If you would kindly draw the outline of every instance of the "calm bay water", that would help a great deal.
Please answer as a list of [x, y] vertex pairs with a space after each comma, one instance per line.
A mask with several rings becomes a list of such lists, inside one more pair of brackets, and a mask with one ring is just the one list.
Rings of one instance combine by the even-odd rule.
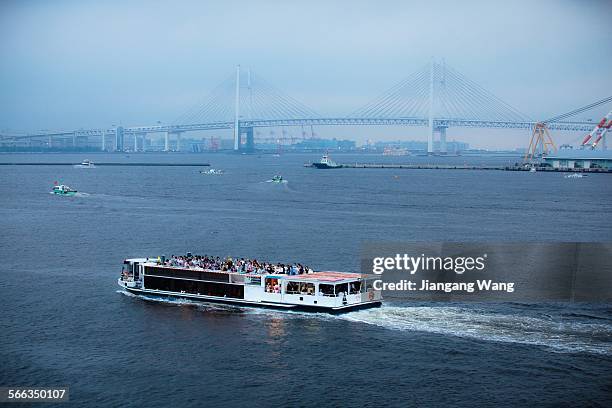
[[[241, 405], [334, 406], [481, 405], [609, 405], [612, 401], [612, 305], [386, 303], [382, 308], [334, 316], [214, 306], [140, 298], [122, 293], [115, 283], [125, 257], [191, 252], [250, 257], [290, 262], [302, 261], [316, 269], [355, 270], [359, 268], [359, 249], [363, 241], [608, 241], [612, 240], [612, 177], [604, 174], [569, 181], [560, 174], [490, 171], [311, 169], [301, 163], [319, 159], [318, 155], [249, 156], [223, 155], [57, 155], [0, 155], [0, 161], [78, 162], [87, 156], [94, 161], [154, 161], [207, 162], [228, 172], [222, 176], [203, 176], [193, 167], [103, 167], [79, 170], [70, 166], [0, 166], [1, 255], [0, 306], [0, 385], [70, 385], [73, 406], [220, 406]], [[339, 162], [369, 161], [489, 164], [514, 163], [514, 158], [389, 158], [347, 155], [334, 157]], [[58, 197], [48, 194], [55, 179], [83, 192], [74, 198]], [[278, 172], [289, 181], [282, 185], [265, 182]]]

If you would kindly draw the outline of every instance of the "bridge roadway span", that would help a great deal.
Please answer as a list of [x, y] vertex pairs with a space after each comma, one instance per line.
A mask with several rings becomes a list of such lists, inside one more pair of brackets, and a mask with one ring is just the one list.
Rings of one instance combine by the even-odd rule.
[[[326, 126], [420, 126], [425, 127], [429, 126], [428, 118], [311, 118], [307, 119], [269, 119], [241, 120], [239, 124], [240, 128], [248, 128], [313, 125]], [[124, 134], [167, 133], [177, 133], [221, 129], [230, 129], [234, 128], [234, 122], [217, 122], [197, 124], [171, 125], [137, 126], [123, 128]], [[537, 122], [531, 121], [518, 122], [457, 119], [442, 119], [434, 119], [434, 127], [460, 127], [483, 128], [532, 129]], [[87, 129], [60, 131], [39, 132], [27, 134], [2, 134], [0, 138], [13, 139], [55, 136], [90, 136], [115, 135], [116, 128], [109, 129]], [[576, 131], [591, 131], [594, 125], [590, 122], [554, 122], [546, 124], [550, 130]]]

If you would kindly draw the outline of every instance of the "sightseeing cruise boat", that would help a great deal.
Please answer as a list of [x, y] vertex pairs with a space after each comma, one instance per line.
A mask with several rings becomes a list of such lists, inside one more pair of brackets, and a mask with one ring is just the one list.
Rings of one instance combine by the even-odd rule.
[[249, 273], [214, 270], [190, 266], [169, 266], [165, 259], [135, 258], [124, 260], [121, 276], [118, 280], [119, 286], [130, 293], [169, 297], [186, 298], [198, 301], [273, 308], [289, 310], [302, 310], [318, 312], [340, 313], [357, 309], [381, 306], [382, 300], [381, 290], [374, 290], [373, 283], [377, 276], [353, 273], [333, 272], [329, 271], [298, 274], [276, 273]]

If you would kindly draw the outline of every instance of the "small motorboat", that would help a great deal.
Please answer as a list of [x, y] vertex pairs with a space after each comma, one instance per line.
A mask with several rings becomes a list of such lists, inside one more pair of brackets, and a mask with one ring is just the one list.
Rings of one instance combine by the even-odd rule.
[[571, 173], [573, 174], [565, 175], [564, 178], [569, 179], [574, 179], [587, 177], [587, 175], [586, 174], [576, 173]]
[[73, 196], [77, 194], [77, 190], [74, 190], [67, 186], [62, 184], [55, 184], [51, 192], [52, 194], [66, 196]]
[[75, 165], [76, 168], [95, 168], [95, 166], [93, 162], [89, 160], [85, 159], [79, 164]]
[[536, 167], [532, 166], [529, 170], [530, 173], [535, 173], [536, 171]]
[[281, 175], [275, 175], [270, 181], [274, 183], [281, 183], [285, 182], [285, 181]]
[[211, 168], [212, 169], [206, 170], [204, 170], [200, 171], [200, 174], [207, 175], [220, 175], [224, 174], [223, 170]]

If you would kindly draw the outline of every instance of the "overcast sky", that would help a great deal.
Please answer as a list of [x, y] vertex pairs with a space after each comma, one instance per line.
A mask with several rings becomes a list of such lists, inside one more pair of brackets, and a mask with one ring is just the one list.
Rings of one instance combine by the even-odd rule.
[[[612, 2], [607, 0], [559, 1], [347, 1], [166, 1], [3, 1], [0, 5], [0, 129], [29, 130], [51, 128], [105, 127], [120, 123], [126, 126], [172, 121], [206, 95], [212, 88], [232, 73], [236, 64], [246, 65], [286, 93], [326, 115], [348, 114], [427, 63], [431, 57], [444, 58], [450, 65], [532, 118], [543, 119], [612, 95]], [[318, 131], [324, 136], [425, 139], [425, 129], [329, 128]], [[475, 145], [504, 147], [523, 143], [524, 131], [506, 132], [490, 139], [491, 131], [449, 129], [449, 138], [468, 138]], [[596, 118], [610, 109], [610, 105], [584, 117]]]

